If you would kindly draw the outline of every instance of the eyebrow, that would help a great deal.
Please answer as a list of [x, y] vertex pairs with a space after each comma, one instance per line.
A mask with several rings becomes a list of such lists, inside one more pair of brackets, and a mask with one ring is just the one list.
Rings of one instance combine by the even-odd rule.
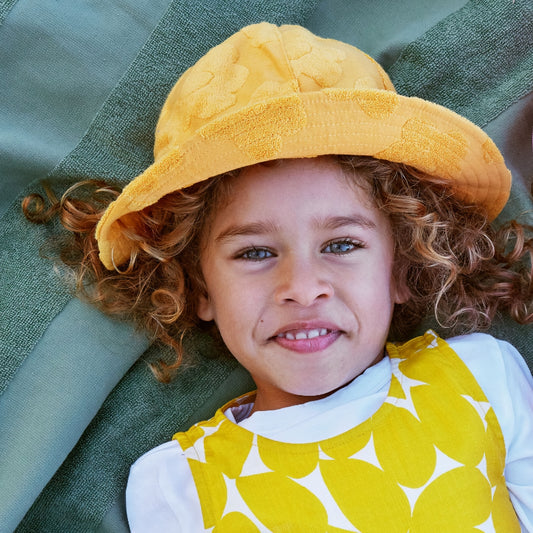
[[369, 229], [375, 229], [377, 226], [373, 220], [360, 214], [356, 214], [348, 216], [334, 216], [323, 219], [318, 218], [314, 220], [317, 227], [321, 227], [327, 229], [337, 229], [346, 226], [357, 226]]
[[265, 222], [255, 222], [247, 224], [235, 225], [230, 226], [216, 236], [215, 241], [218, 242], [230, 239], [234, 237], [242, 236], [263, 235], [276, 232], [278, 228], [276, 225], [267, 221]]
[[[260, 221], [247, 224], [229, 226], [215, 237], [215, 241], [218, 242], [241, 236], [264, 235], [274, 233], [278, 230], [278, 226], [270, 221]], [[332, 230], [347, 226], [356, 226], [368, 229], [376, 229], [376, 223], [372, 220], [360, 214], [355, 214], [348, 216], [334, 216], [323, 218], [317, 217], [313, 219], [313, 225], [318, 228]]]

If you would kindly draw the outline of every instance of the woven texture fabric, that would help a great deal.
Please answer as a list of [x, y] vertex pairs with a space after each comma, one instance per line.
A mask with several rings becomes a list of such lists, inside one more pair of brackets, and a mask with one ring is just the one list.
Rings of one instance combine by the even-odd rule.
[[7, 16], [9, 12], [14, 6], [17, 1], [18, 0], [3, 0], [0, 4], [0, 27]]

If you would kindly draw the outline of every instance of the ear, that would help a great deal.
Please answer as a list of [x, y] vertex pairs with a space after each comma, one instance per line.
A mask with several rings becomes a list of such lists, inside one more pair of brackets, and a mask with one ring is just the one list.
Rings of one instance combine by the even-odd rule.
[[402, 269], [398, 268], [394, 273], [394, 276], [392, 281], [393, 285], [394, 294], [394, 304], [404, 304], [409, 300], [411, 296], [411, 292], [408, 286], [406, 279], [406, 272]]
[[403, 282], [396, 282], [394, 304], [404, 304], [410, 299], [411, 293], [409, 289], [406, 284], [402, 281]]
[[197, 310], [196, 308], [197, 316], [202, 320], [208, 322], [214, 320], [214, 310], [210, 299], [208, 295], [202, 295], [198, 297], [197, 306]]

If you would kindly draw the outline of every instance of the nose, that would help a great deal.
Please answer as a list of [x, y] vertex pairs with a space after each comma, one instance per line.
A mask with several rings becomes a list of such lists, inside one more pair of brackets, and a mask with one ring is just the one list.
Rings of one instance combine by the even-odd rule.
[[327, 272], [315, 260], [308, 258], [304, 258], [286, 257], [278, 266], [276, 274], [277, 278], [276, 282], [275, 299], [278, 304], [295, 303], [307, 307], [312, 305], [319, 300], [323, 300], [332, 296], [334, 292], [332, 284], [328, 279]]

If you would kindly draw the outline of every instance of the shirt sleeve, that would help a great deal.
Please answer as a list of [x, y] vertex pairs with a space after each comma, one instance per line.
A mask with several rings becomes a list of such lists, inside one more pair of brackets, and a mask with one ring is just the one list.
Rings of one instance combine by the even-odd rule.
[[177, 441], [170, 441], [155, 448], [138, 459], [131, 467], [126, 492], [126, 503], [129, 526], [132, 533], [145, 533], [157, 531], [187, 532], [203, 530], [203, 523], [197, 494], [187, 461]]
[[484, 334], [477, 334], [449, 340], [449, 344], [463, 360], [476, 378], [493, 408], [502, 430], [507, 453], [505, 471], [505, 476], [511, 500], [521, 524], [523, 531], [533, 532], [533, 378], [529, 369], [519, 352], [510, 344]]

